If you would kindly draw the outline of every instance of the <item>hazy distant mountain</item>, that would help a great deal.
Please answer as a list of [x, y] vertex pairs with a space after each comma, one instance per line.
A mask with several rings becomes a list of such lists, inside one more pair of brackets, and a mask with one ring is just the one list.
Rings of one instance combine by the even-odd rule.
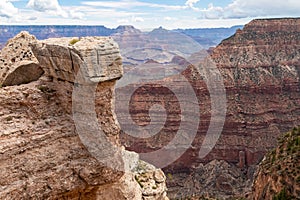
[[188, 57], [192, 54], [204, 48], [198, 43], [190, 37], [182, 33], [168, 30], [164, 29], [161, 27], [154, 30], [148, 33], [144, 33], [138, 30], [131, 26], [122, 27], [117, 29], [121, 30], [112, 35], [115, 40], [119, 44], [124, 63], [133, 65], [142, 64], [150, 59], [163, 63], [170, 62], [174, 56]]
[[107, 28], [103, 26], [60, 26], [56, 25], [34, 26], [17, 26], [1, 25], [0, 28], [0, 42], [1, 44], [6, 43], [7, 40], [13, 37], [17, 34], [22, 31], [27, 31], [31, 34], [35, 35], [40, 40], [49, 38], [54, 37], [71, 37], [78, 36], [76, 37], [91, 36], [108, 36], [114, 33], [116, 31], [115, 30]]
[[228, 28], [205, 28], [185, 29], [179, 29], [173, 30], [187, 35], [194, 39], [196, 41], [204, 47], [206, 48], [218, 45], [222, 40], [229, 37], [235, 33], [237, 29], [241, 29], [244, 27], [241, 25], [237, 26], [235, 26]]
[[200, 29], [184, 29], [168, 30], [160, 27], [149, 32], [143, 32], [131, 25], [119, 26], [114, 29], [107, 28], [104, 26], [79, 26], [75, 25], [63, 26], [59, 25], [17, 26], [1, 25], [0, 28], [0, 49], [3, 47], [7, 40], [22, 31], [27, 31], [36, 36], [39, 40], [56, 37], [69, 37], [100, 36], [112, 36], [119, 45], [123, 59], [123, 64], [134, 65], [138, 65], [143, 63], [150, 59], [163, 63], [170, 62], [174, 56], [188, 57], [196, 52], [217, 45], [222, 40], [232, 35], [237, 29], [243, 26], [237, 26], [230, 28]]
[[[34, 35], [39, 39], [44, 39], [52, 37], [72, 37], [76, 36], [80, 37], [87, 36], [102, 36], [119, 35], [119, 37], [126, 35], [129, 37], [121, 39], [125, 44], [127, 39], [133, 40], [134, 36], [137, 36], [139, 38], [135, 38], [137, 43], [142, 40], [144, 42], [148, 42], [142, 35], [146, 34], [130, 25], [126, 26], [120, 26], [114, 29], [107, 28], [104, 26], [92, 26], [64, 25], [65, 26], [57, 25], [38, 25], [20, 26], [0, 25], [0, 48], [5, 44], [7, 40], [11, 38], [21, 31], [27, 31]], [[179, 29], [171, 31], [166, 30], [162, 28], [155, 29], [149, 33], [150, 37], [160, 39], [165, 36], [167, 40], [166, 34], [162, 35], [159, 34], [168, 32], [168, 37], [173, 35], [170, 33], [174, 32], [183, 34], [191, 38], [197, 42], [206, 49], [211, 46], [215, 46], [220, 43], [220, 41], [230, 36], [234, 33], [236, 29], [243, 27], [241, 26], [236, 26], [229, 28], [219, 28], [209, 29], [205, 28], [197, 29]], [[177, 41], [174, 40], [171, 42], [175, 43]]]
[[163, 49], [181, 56], [188, 56], [195, 52], [199, 51], [200, 50], [204, 48], [192, 38], [188, 36], [185, 34], [179, 32], [167, 30], [161, 27], [159, 28], [154, 30], [148, 33], [148, 35], [152, 42], [153, 43], [157, 46]]
[[125, 34], [123, 33], [130, 34], [140, 34], [143, 32], [140, 30], [135, 28], [134, 26], [130, 25], [123, 25], [119, 26], [115, 29], [114, 30], [115, 34]]

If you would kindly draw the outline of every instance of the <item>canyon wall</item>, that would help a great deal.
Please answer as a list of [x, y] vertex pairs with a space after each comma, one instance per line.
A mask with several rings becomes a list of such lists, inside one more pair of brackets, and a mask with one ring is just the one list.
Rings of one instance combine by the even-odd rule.
[[277, 147], [271, 151], [265, 156], [264, 160], [260, 163], [259, 168], [256, 174], [255, 179], [253, 186], [253, 194], [252, 198], [256, 200], [271, 199], [298, 199], [300, 195], [300, 168], [299, 164], [300, 152], [300, 127], [295, 127], [290, 131], [281, 136], [278, 143]]
[[[238, 164], [239, 160], [239, 155], [243, 151], [246, 158], [245, 165], [255, 165], [261, 160], [267, 150], [275, 146], [277, 137], [280, 133], [285, 131], [296, 125], [300, 122], [300, 110], [299, 103], [300, 99], [299, 90], [299, 59], [300, 55], [299, 51], [300, 23], [300, 19], [283, 19], [277, 20], [255, 20], [246, 25], [243, 30], [238, 30], [234, 36], [225, 40], [215, 48], [210, 56], [211, 61], [217, 66], [223, 77], [224, 84], [226, 89], [227, 102], [227, 110], [226, 119], [222, 134], [217, 145], [211, 153], [200, 162], [207, 162], [213, 159], [219, 159]], [[207, 130], [210, 119], [210, 103], [209, 93], [206, 83], [197, 70], [194, 71], [191, 63], [186, 70], [182, 72], [196, 91], [199, 100], [201, 120], [197, 136], [194, 143], [196, 153]], [[135, 112], [140, 114], [149, 108], [149, 99], [146, 100], [144, 94], [146, 86], [142, 89], [137, 90], [132, 98], [138, 100], [131, 108], [134, 119], [142, 124], [142, 117], [134, 116]], [[166, 95], [164, 92], [158, 92], [165, 88], [160, 84], [167, 79], [150, 86], [149, 95], [157, 97], [161, 94]], [[167, 124], [166, 127], [171, 128], [170, 135], [176, 133], [178, 123]], [[189, 65], [187, 61], [179, 58], [172, 61], [179, 66], [183, 63]], [[180, 110], [176, 110], [177, 106], [173, 106], [166, 109], [174, 113], [180, 113]], [[137, 139], [131, 147], [133, 149], [139, 150], [140, 146]], [[144, 113], [146, 117], [145, 122], [149, 121], [149, 117], [145, 111]], [[193, 56], [190, 60], [201, 60]], [[168, 138], [160, 138], [162, 143]], [[131, 140], [124, 140], [125, 143], [130, 143]], [[175, 75], [169, 79], [176, 79]], [[173, 99], [171, 92], [169, 99]], [[180, 82], [176, 82], [180, 88]], [[177, 118], [174, 115], [172, 119]], [[163, 145], [157, 144], [158, 147]], [[146, 142], [141, 141], [141, 144]]]
[[300, 64], [299, 60], [300, 56], [300, 19], [271, 19], [267, 20], [255, 20], [246, 25], [243, 30], [237, 31], [235, 35], [222, 42], [212, 53], [211, 58], [216, 64], [223, 75], [227, 93], [228, 108], [227, 117], [220, 143], [226, 144], [227, 148], [225, 157], [223, 159], [233, 162], [238, 162], [239, 152], [244, 150], [246, 159], [246, 165], [255, 165], [260, 161], [268, 149], [274, 148], [277, 143], [276, 138], [282, 133], [287, 131], [300, 123]]
[[[99, 37], [75, 38], [59, 38], [40, 41], [26, 32], [22, 32], [10, 40], [0, 53], [0, 124], [1, 128], [0, 135], [0, 199], [144, 199], [167, 199], [166, 194], [165, 177], [162, 171], [147, 163], [140, 160], [137, 154], [125, 151], [119, 141], [120, 127], [115, 119], [114, 108], [114, 89], [116, 82], [123, 74], [122, 64], [118, 46], [111, 38]], [[72, 104], [76, 103], [84, 107], [86, 103], [86, 97], [76, 98], [81, 102], [74, 102], [72, 94], [75, 88], [87, 82], [77, 82], [76, 74], [82, 73], [86, 79], [96, 82], [95, 95], [94, 101], [96, 114], [99, 125], [105, 134], [107, 141], [116, 147], [116, 157], [115, 164], [118, 168], [112, 168], [101, 162], [92, 155], [87, 146], [83, 145], [73, 119]], [[101, 149], [101, 153], [111, 155], [111, 149]], [[97, 58], [101, 58], [101, 64], [97, 63]], [[119, 157], [125, 153], [126, 157]], [[106, 144], [95, 144], [102, 146]]]
[[[254, 20], [229, 38], [221, 42], [210, 54], [205, 61], [200, 61], [205, 57], [201, 52], [188, 59], [177, 57], [170, 64], [175, 65], [180, 69], [187, 67], [179, 76], [183, 75], [193, 87], [198, 99], [200, 114], [200, 121], [196, 136], [190, 148], [173, 164], [165, 168], [165, 172], [172, 175], [168, 185], [171, 196], [179, 198], [195, 194], [210, 194], [222, 198], [249, 193], [251, 182], [256, 166], [262, 159], [267, 151], [276, 146], [278, 136], [283, 132], [287, 131], [300, 123], [300, 19], [276, 19]], [[176, 136], [181, 120], [181, 111], [176, 96], [161, 84], [168, 82], [176, 84], [179, 89], [183, 83], [176, 81], [179, 78], [175, 75], [160, 81], [153, 81], [139, 88], [133, 95], [130, 102], [130, 116], [124, 116], [125, 119], [131, 117], [134, 121], [143, 126], [156, 119], [150, 119], [149, 109], [155, 102], [164, 106], [168, 114], [166, 122], [162, 130], [156, 135], [147, 139], [133, 137], [125, 133], [121, 135], [123, 144], [129, 149], [138, 152], [149, 152], [157, 150], [167, 145]], [[205, 62], [216, 66], [222, 76], [226, 91], [226, 103], [227, 109], [224, 127], [217, 143], [209, 154], [203, 158], [199, 158], [199, 151], [207, 132], [210, 123], [220, 120], [211, 118], [211, 98], [204, 76], [194, 67], [198, 65], [209, 71], [211, 66], [205, 64]], [[213, 172], [210, 178], [203, 174], [213, 170], [223, 175], [217, 178]], [[149, 70], [160, 71], [151, 68], [147, 64]], [[192, 130], [185, 129], [187, 134]]]

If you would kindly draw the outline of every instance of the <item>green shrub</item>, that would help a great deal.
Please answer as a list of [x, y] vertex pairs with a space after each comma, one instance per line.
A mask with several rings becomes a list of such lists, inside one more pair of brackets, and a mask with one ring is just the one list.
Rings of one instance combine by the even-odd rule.
[[283, 188], [280, 192], [273, 197], [273, 200], [290, 200], [291, 198], [287, 193], [286, 188]]
[[273, 197], [273, 200], [283, 200], [283, 197], [286, 196], [286, 192], [284, 188], [283, 190], [278, 193], [278, 194]]
[[73, 45], [78, 42], [79, 42], [79, 39], [77, 38], [72, 38], [74, 39], [70, 40], [69, 44], [72, 45]]
[[170, 173], [167, 174], [168, 179], [172, 180], [173, 178], [172, 174]]

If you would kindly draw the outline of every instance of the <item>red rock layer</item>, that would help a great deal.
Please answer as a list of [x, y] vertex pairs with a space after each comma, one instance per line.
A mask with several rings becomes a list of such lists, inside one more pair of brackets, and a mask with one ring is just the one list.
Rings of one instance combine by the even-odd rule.
[[[268, 149], [274, 147], [279, 134], [300, 123], [300, 84], [299, 80], [300, 72], [300, 19], [272, 19], [268, 20], [255, 20], [246, 25], [243, 30], [238, 30], [235, 35], [225, 40], [212, 51], [211, 58], [223, 76], [226, 91], [227, 109], [225, 124], [220, 138], [211, 153], [203, 159], [199, 159], [198, 153], [211, 120], [219, 120], [211, 118], [211, 100], [204, 80], [190, 67], [182, 73], [187, 78], [197, 94], [201, 118], [196, 137], [191, 148], [168, 169], [176, 172], [189, 169], [192, 164], [205, 162], [206, 163], [214, 159], [224, 160], [234, 164], [243, 163], [242, 167], [257, 165]], [[164, 98], [168, 96], [169, 102], [161, 105], [171, 104], [165, 107], [169, 116], [164, 128], [159, 134], [149, 139], [139, 139], [123, 134], [122, 139], [127, 148], [140, 152], [146, 152], [158, 149], [167, 144], [177, 132], [180, 121], [178, 117], [180, 107], [172, 103], [174, 99], [171, 93], [165, 93]], [[142, 90], [138, 90], [132, 98], [131, 111], [131, 117], [140, 124], [146, 125], [149, 121], [148, 110], [151, 103], [148, 96], [146, 100]], [[152, 94], [156, 97], [161, 94], [153, 94], [157, 91], [163, 92], [156, 83], [152, 87]], [[176, 83], [180, 88], [181, 83]]]

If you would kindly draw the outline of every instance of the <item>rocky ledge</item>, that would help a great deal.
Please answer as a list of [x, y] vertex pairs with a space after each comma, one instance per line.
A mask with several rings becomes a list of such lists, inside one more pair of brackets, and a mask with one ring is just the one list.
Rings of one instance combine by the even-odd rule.
[[[78, 136], [72, 115], [72, 94], [76, 76], [84, 65], [84, 76], [91, 81], [98, 83], [95, 93], [95, 106], [99, 125], [110, 142], [121, 152], [125, 152], [119, 141], [120, 128], [116, 120], [113, 108], [115, 83], [123, 74], [122, 64], [118, 46], [111, 38], [101, 37], [71, 38], [59, 38], [40, 41], [26, 32], [22, 32], [10, 40], [0, 53], [0, 124], [1, 128], [0, 135], [0, 199], [137, 199], [167, 199], [164, 173], [151, 165], [140, 160], [137, 154], [126, 151], [128, 156], [118, 161], [116, 165], [125, 166], [130, 166], [129, 171], [116, 170], [109, 167], [95, 159], [83, 144]], [[103, 153], [110, 149], [102, 149]]]

